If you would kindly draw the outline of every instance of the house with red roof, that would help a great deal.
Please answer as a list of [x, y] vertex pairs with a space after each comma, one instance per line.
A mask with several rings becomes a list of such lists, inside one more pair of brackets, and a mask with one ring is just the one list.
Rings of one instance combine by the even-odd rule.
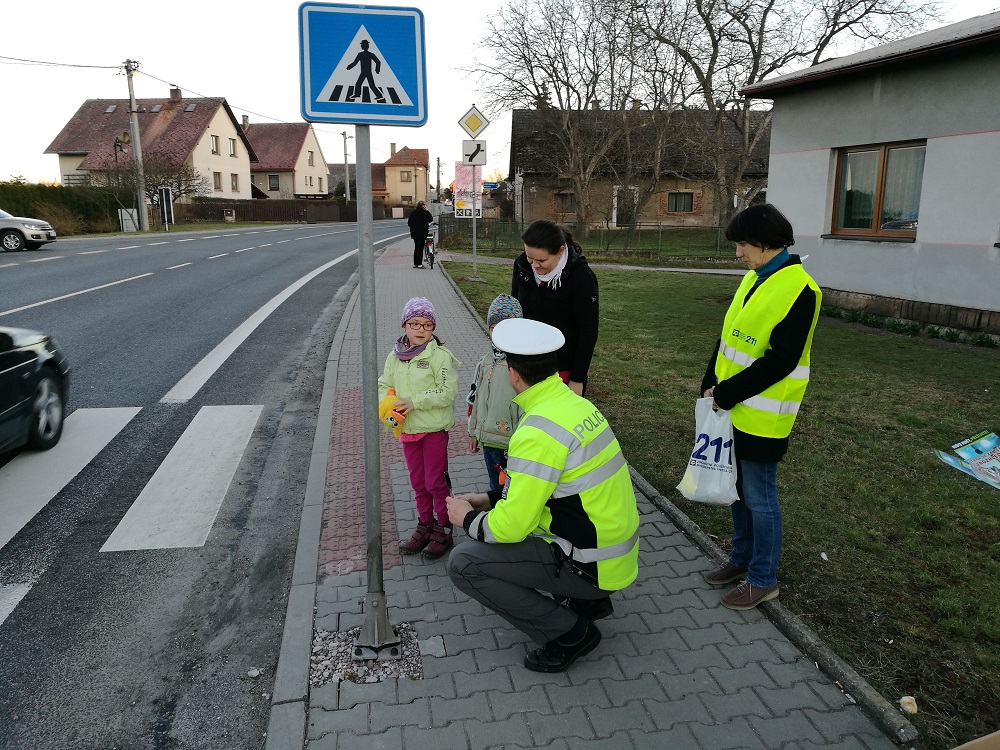
[[297, 198], [324, 199], [328, 197], [329, 177], [327, 164], [314, 130], [309, 123], [250, 123], [245, 115], [243, 121], [243, 129], [259, 160], [251, 166], [251, 177], [254, 198]]
[[[251, 197], [251, 164], [257, 161], [256, 153], [224, 97], [184, 98], [180, 89], [171, 87], [169, 98], [137, 100], [139, 131], [144, 163], [155, 163], [167, 168], [186, 165], [205, 176], [206, 195], [228, 199], [247, 199]], [[132, 169], [133, 148], [128, 136], [130, 128], [128, 100], [92, 99], [85, 101], [44, 153], [58, 154], [61, 178], [63, 185], [112, 184], [115, 173]]]
[[384, 162], [384, 178], [385, 204], [391, 206], [415, 206], [418, 202], [426, 200], [429, 187], [429, 149], [411, 149], [405, 146], [398, 151], [394, 142], [390, 146], [390, 158]]

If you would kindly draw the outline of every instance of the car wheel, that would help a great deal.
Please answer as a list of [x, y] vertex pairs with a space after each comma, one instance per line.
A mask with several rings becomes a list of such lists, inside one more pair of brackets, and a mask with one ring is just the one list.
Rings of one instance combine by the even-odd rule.
[[0, 237], [0, 244], [5, 251], [12, 252], [22, 250], [25, 244], [24, 238], [22, 234], [15, 230], [9, 229], [3, 231]]
[[46, 450], [57, 444], [62, 433], [64, 411], [63, 394], [60, 380], [52, 371], [44, 369], [36, 384], [33, 400], [31, 428], [28, 442], [30, 447], [40, 450]]

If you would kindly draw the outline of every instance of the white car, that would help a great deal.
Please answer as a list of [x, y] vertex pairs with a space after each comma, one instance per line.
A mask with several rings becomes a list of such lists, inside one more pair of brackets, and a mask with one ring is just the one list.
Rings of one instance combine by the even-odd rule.
[[44, 244], [54, 242], [57, 236], [52, 226], [46, 222], [36, 219], [13, 216], [0, 209], [0, 251], [12, 252], [27, 249], [32, 250], [37, 249]]

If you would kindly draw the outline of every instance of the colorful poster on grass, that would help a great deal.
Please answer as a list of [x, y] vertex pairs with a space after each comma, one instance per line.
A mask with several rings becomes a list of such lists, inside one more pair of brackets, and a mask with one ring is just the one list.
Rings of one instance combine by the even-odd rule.
[[936, 449], [932, 452], [942, 461], [997, 489], [1000, 489], [1000, 438], [993, 432], [984, 430], [951, 446], [954, 454], [945, 453]]

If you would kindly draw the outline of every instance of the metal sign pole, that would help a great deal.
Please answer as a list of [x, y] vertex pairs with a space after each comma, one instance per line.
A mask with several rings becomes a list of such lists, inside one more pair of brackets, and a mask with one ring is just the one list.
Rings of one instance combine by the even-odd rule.
[[476, 231], [477, 227], [476, 218], [476, 181], [477, 168], [474, 164], [472, 167], [472, 246], [473, 272], [471, 280], [475, 281], [479, 281], [477, 270]]
[[380, 425], [378, 417], [377, 358], [374, 250], [370, 143], [370, 127], [359, 123], [356, 127], [356, 189], [358, 224], [359, 291], [361, 319], [362, 407], [366, 520], [368, 590], [365, 602], [365, 619], [355, 644], [354, 655], [355, 660], [400, 658], [399, 637], [389, 623], [383, 577], [381, 504]]

